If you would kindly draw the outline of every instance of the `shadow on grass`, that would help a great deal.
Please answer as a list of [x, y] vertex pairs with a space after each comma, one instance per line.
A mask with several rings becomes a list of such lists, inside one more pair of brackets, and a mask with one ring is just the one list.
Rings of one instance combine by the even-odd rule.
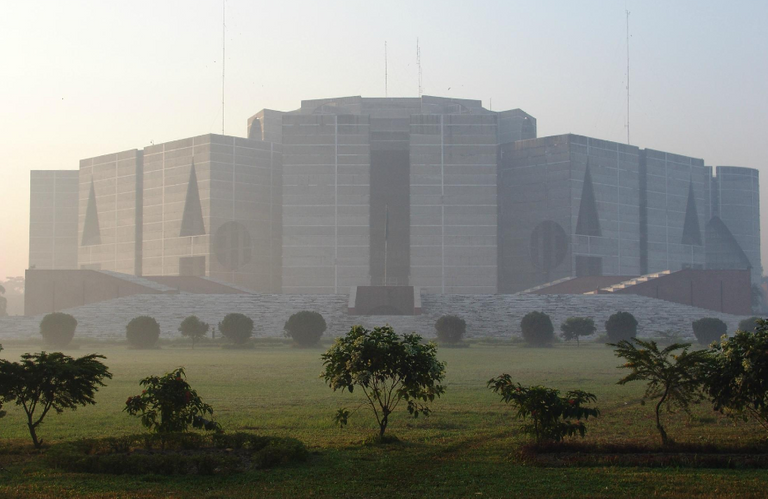
[[768, 469], [768, 443], [763, 443], [740, 446], [686, 443], [676, 443], [666, 446], [635, 443], [630, 442], [621, 444], [570, 442], [551, 442], [549, 443], [531, 443], [522, 446], [520, 453], [523, 461], [540, 466], [554, 467], [589, 466], [621, 466], [657, 468], [662, 467], [713, 468], [738, 469], [751, 468]]

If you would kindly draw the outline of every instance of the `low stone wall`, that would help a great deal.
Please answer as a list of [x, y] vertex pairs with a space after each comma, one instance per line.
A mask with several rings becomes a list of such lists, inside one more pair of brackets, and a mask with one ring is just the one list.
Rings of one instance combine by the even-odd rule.
[[[254, 319], [257, 336], [280, 336], [285, 322], [292, 313], [302, 310], [313, 310], [322, 314], [328, 324], [327, 335], [336, 336], [346, 333], [353, 324], [362, 324], [368, 327], [389, 324], [398, 332], [417, 332], [426, 337], [434, 337], [434, 323], [442, 314], [460, 315], [467, 321], [467, 337], [493, 337], [502, 338], [520, 334], [519, 325], [523, 315], [537, 309], [550, 315], [559, 333], [559, 323], [571, 316], [592, 316], [598, 327], [598, 334], [602, 334], [604, 321], [612, 314], [621, 310], [631, 312], [639, 320], [639, 335], [648, 337], [658, 331], [674, 330], [692, 336], [691, 322], [702, 317], [718, 317], [727, 323], [730, 331], [734, 331], [741, 317], [634, 295], [422, 295], [422, 316], [351, 316], [347, 314], [347, 295], [247, 295], [243, 294], [207, 295], [181, 293], [173, 295], [136, 295], [65, 310], [79, 320], [76, 336], [106, 339], [124, 339], [125, 326], [134, 316], [145, 315], [155, 317], [161, 325], [162, 338], [179, 338], [178, 326], [185, 317], [193, 314], [212, 325], [217, 324], [227, 313], [240, 312]], [[42, 315], [30, 317], [11, 317], [0, 319], [0, 340], [39, 337], [39, 325]]]

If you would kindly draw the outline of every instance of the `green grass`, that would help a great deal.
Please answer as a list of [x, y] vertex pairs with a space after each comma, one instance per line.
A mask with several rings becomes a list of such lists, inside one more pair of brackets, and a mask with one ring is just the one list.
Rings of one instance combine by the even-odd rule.
[[[387, 431], [402, 440], [397, 444], [373, 446], [362, 443], [376, 430], [373, 417], [363, 407], [350, 418], [350, 426], [341, 430], [332, 425], [332, 416], [341, 405], [353, 409], [362, 402], [359, 394], [332, 392], [319, 378], [322, 348], [291, 348], [283, 344], [267, 344], [248, 350], [164, 348], [153, 350], [129, 350], [125, 346], [84, 344], [69, 354], [79, 356], [95, 350], [105, 355], [114, 377], [97, 395], [98, 404], [59, 415], [51, 414], [38, 432], [49, 443], [80, 438], [134, 434], [143, 431], [138, 420], [121, 412], [126, 398], [140, 392], [138, 381], [149, 374], [160, 374], [184, 365], [191, 385], [214, 407], [216, 417], [226, 429], [302, 439], [312, 454], [308, 463], [223, 477], [106, 476], [66, 473], [50, 469], [30, 446], [20, 409], [8, 406], [8, 416], [0, 421], [0, 497], [229, 497], [635, 497], [656, 495], [670, 497], [764, 497], [768, 481], [768, 470], [743, 470], [610, 467], [539, 467], [526, 464], [520, 457], [520, 446], [528, 441], [511, 418], [511, 411], [484, 386], [489, 378], [506, 371], [523, 384], [542, 384], [565, 390], [579, 388], [596, 393], [602, 417], [588, 423], [587, 442], [656, 444], [657, 440], [651, 406], [639, 404], [644, 385], [617, 386], [619, 360], [604, 345], [561, 345], [543, 350], [508, 344], [490, 345], [475, 343], [469, 348], [439, 350], [439, 357], [447, 362], [446, 395], [432, 405], [434, 413], [428, 418], [410, 419], [404, 411], [396, 414]], [[733, 422], [716, 414], [704, 403], [695, 410], [700, 419], [690, 421], [684, 413], [667, 417], [669, 435], [682, 443], [753, 444], [766, 436], [757, 425]], [[6, 344], [1, 358], [16, 360], [21, 353], [40, 347]]]

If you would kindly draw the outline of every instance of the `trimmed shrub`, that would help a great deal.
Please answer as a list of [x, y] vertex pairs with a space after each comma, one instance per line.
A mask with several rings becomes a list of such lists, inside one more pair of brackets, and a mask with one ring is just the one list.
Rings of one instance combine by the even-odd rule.
[[760, 317], [754, 316], [746, 319], [741, 320], [738, 324], [738, 330], [739, 330], [751, 333], [754, 332], [757, 326], [757, 321], [763, 319]]
[[618, 343], [619, 341], [626, 340], [628, 341], [637, 336], [637, 327], [638, 323], [634, 316], [628, 312], [619, 311], [610, 316], [608, 320], [605, 323], [605, 327], [608, 338], [611, 343]]
[[289, 337], [297, 344], [304, 347], [313, 346], [317, 344], [327, 328], [326, 322], [321, 314], [317, 312], [305, 310], [292, 314], [286, 322], [284, 326], [284, 330]]
[[595, 333], [596, 329], [593, 318], [588, 317], [570, 317], [563, 322], [560, 327], [562, 332], [562, 336], [565, 341], [576, 340], [578, 347], [579, 343], [579, 338], [582, 336], [588, 336]]
[[435, 323], [435, 328], [438, 340], [445, 343], [457, 343], [461, 341], [466, 331], [466, 323], [464, 319], [455, 315], [442, 315]]
[[243, 314], [237, 313], [231, 313], [226, 315], [222, 321], [218, 325], [219, 330], [224, 338], [237, 345], [242, 345], [252, 337], [254, 325], [253, 320]]
[[552, 344], [554, 340], [554, 328], [550, 317], [545, 313], [538, 311], [532, 311], [525, 315], [521, 321], [522, 336], [527, 343], [533, 346], [548, 346]]
[[192, 315], [185, 318], [181, 323], [178, 329], [182, 336], [189, 337], [192, 341], [193, 349], [196, 342], [203, 338], [207, 333], [209, 329], [209, 324], [202, 321], [195, 315]]
[[709, 317], [707, 318], [703, 318], [692, 322], [692, 326], [694, 334], [698, 341], [702, 345], [708, 345], [715, 341], [719, 340], [721, 336], [727, 334], [727, 326], [721, 319]]
[[160, 327], [158, 323], [153, 317], [147, 316], [139, 316], [131, 320], [126, 327], [126, 337], [129, 344], [134, 347], [144, 349], [154, 347], [159, 338], [160, 332]]
[[77, 320], [70, 314], [59, 312], [56, 312], [45, 315], [40, 324], [40, 332], [46, 344], [59, 348], [66, 347], [73, 339], [77, 325]]

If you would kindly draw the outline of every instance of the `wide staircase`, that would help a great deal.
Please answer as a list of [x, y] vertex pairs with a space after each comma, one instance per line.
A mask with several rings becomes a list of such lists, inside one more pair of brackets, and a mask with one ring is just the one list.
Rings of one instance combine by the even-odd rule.
[[659, 272], [643, 275], [597, 290], [588, 292], [583, 294], [594, 294], [613, 293], [617, 291], [626, 289], [639, 284], [654, 280], [672, 273], [670, 270], [665, 270]]

